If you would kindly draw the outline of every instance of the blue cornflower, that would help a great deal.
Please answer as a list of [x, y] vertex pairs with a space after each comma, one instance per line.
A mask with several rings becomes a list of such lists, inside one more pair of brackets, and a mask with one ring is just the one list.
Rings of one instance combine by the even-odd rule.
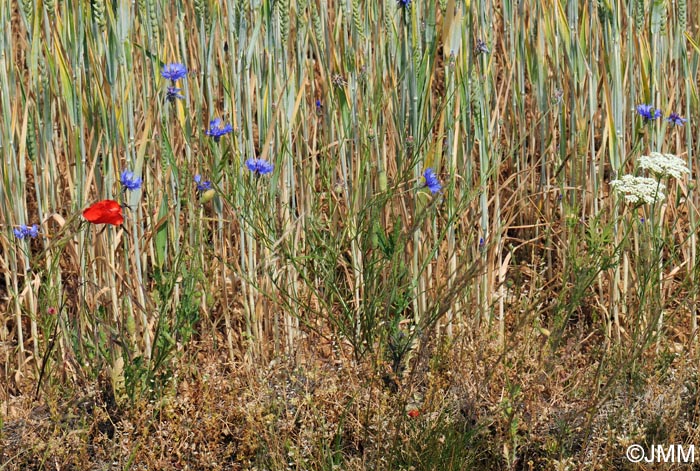
[[249, 158], [245, 163], [248, 169], [252, 172], [258, 175], [263, 175], [272, 172], [274, 168], [273, 164], [263, 159], [255, 158]]
[[477, 39], [475, 48], [475, 52], [478, 54], [486, 54], [490, 53], [490, 51], [487, 46], [485, 42], [481, 39]]
[[34, 238], [38, 237], [39, 231], [39, 227], [35, 224], [31, 225], [33, 226], [27, 228], [25, 234], [32, 238]]
[[166, 98], [169, 102], [173, 102], [177, 99], [184, 99], [184, 96], [180, 94], [181, 88], [173, 87], [175, 86], [168, 86], [167, 89], [166, 94]]
[[434, 194], [438, 192], [442, 187], [439, 181], [432, 168], [428, 168], [424, 171], [423, 176], [425, 179], [425, 187], [428, 187], [430, 191]]
[[654, 120], [662, 116], [660, 110], [654, 108], [653, 105], [641, 104], [636, 107], [637, 113], [643, 118], [645, 122]]
[[120, 180], [121, 184], [123, 187], [124, 191], [128, 190], [132, 191], [140, 189], [142, 185], [142, 177], [136, 177], [132, 171], [126, 170], [121, 171]]
[[671, 113], [667, 119], [667, 121], [668, 121], [675, 125], [682, 126], [686, 121], [687, 123], [687, 119], [681, 117], [679, 114], [675, 113]]
[[223, 125], [221, 118], [216, 118], [210, 122], [210, 128], [206, 131], [206, 135], [210, 136], [214, 138], [215, 142], [219, 142], [220, 137], [228, 133], [232, 132], [233, 128], [230, 124]]
[[13, 231], [14, 235], [19, 239], [30, 238], [36, 238], [39, 233], [39, 227], [35, 224], [30, 227], [24, 225], [20, 225], [19, 228], [14, 228]]
[[205, 180], [207, 181], [202, 181], [202, 176], [198, 174], [194, 176], [194, 180], [196, 184], [197, 190], [199, 192], [204, 192], [212, 188], [212, 184], [211, 181]]
[[411, 0], [397, 0], [397, 2], [398, 6], [406, 9], [410, 8]]
[[185, 77], [187, 74], [187, 68], [183, 64], [177, 63], [172, 63], [165, 65], [161, 72], [162, 77], [171, 81], [174, 85], [175, 81]]

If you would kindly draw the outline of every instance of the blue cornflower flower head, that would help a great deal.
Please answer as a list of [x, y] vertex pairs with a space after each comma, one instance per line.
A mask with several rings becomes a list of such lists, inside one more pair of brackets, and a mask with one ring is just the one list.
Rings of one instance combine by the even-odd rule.
[[667, 121], [668, 121], [675, 125], [679, 126], [683, 126], [686, 121], [687, 123], [687, 119], [680, 116], [679, 114], [675, 113], [671, 113], [667, 119]]
[[31, 225], [33, 226], [27, 228], [25, 234], [30, 237], [34, 238], [38, 237], [39, 231], [39, 227], [35, 224]]
[[652, 121], [656, 119], [661, 117], [661, 113], [660, 110], [654, 108], [653, 105], [641, 104], [636, 107], [637, 112], [644, 120], [644, 122]]
[[214, 138], [215, 142], [219, 142], [219, 139], [224, 135], [233, 131], [231, 124], [223, 125], [221, 118], [216, 118], [210, 122], [210, 128], [206, 131], [206, 135], [210, 136]]
[[185, 77], [187, 74], [187, 68], [183, 64], [177, 63], [172, 63], [165, 65], [161, 72], [161, 76], [170, 81], [174, 84], [178, 80]]
[[438, 192], [442, 187], [439, 181], [432, 168], [428, 168], [424, 171], [423, 176], [425, 180], [425, 187], [428, 187], [430, 191], [434, 194]]
[[202, 181], [202, 176], [198, 174], [194, 176], [194, 180], [196, 184], [197, 190], [199, 192], [204, 192], [211, 189], [212, 185], [211, 181], [205, 180], [207, 181]]
[[39, 234], [39, 227], [35, 224], [30, 227], [25, 225], [21, 225], [17, 228], [13, 228], [13, 232], [16, 237], [21, 240], [27, 238], [36, 238]]
[[250, 171], [257, 175], [263, 175], [272, 172], [274, 168], [273, 164], [263, 159], [257, 158], [250, 158], [244, 163]]
[[124, 191], [128, 190], [132, 191], [140, 189], [142, 185], [142, 177], [136, 177], [132, 171], [126, 170], [122, 170], [120, 177], [120, 181]]
[[167, 89], [166, 94], [166, 98], [169, 102], [173, 102], [177, 99], [184, 99], [184, 96], [180, 94], [181, 88], [179, 88], [172, 86], [168, 86]]
[[411, 0], [397, 0], [397, 3], [399, 7], [407, 9], [410, 8]]
[[19, 228], [14, 228], [13, 230], [15, 237], [16, 237], [21, 240], [22, 239], [24, 239], [26, 235], [27, 227], [26, 225], [20, 225]]
[[487, 46], [485, 42], [481, 39], [477, 39], [475, 49], [476, 54], [486, 54], [490, 53], [490, 51]]

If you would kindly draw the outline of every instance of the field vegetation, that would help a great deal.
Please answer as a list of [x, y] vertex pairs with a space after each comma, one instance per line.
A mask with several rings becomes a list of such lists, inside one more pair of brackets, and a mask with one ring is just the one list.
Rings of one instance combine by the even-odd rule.
[[[500, 0], [197, 0], [112, 2], [104, 0], [0, 0], [0, 470], [648, 470], [625, 457], [629, 444], [700, 445], [698, 202], [700, 24], [698, 0]], [[678, 462], [653, 469], [684, 469]]]

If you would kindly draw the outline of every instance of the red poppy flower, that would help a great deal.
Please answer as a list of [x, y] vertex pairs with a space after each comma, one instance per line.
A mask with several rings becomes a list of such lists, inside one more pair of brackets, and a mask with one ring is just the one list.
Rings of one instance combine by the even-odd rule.
[[412, 409], [407, 412], [409, 416], [409, 417], [414, 418], [418, 417], [420, 415], [420, 411], [416, 409]]
[[111, 200], [102, 200], [90, 206], [83, 211], [83, 217], [88, 221], [94, 224], [109, 224], [117, 226], [123, 224], [124, 220], [121, 206], [117, 201]]

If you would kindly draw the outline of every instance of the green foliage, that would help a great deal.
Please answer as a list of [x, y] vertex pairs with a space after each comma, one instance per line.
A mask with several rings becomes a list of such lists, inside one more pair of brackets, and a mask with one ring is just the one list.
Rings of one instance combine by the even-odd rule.
[[443, 469], [447, 470], [470, 469], [487, 469], [480, 466], [486, 444], [477, 429], [452, 416], [447, 411], [430, 418], [419, 416], [415, 418], [407, 417], [405, 425], [411, 438], [407, 442], [397, 443], [395, 447], [390, 454], [391, 469], [405, 469], [426, 470]]
[[[124, 353], [125, 365], [124, 370], [126, 393], [132, 402], [144, 397], [155, 399], [162, 397], [170, 383], [178, 357], [196, 332], [196, 327], [200, 321], [198, 300], [202, 297], [199, 286], [202, 280], [201, 273], [185, 265], [184, 256], [180, 255], [172, 272], [155, 271], [153, 279], [154, 295], [158, 303], [156, 325], [152, 342], [153, 350], [150, 360], [140, 354], [135, 355], [127, 348]], [[174, 306], [171, 302], [176, 285], [182, 292], [179, 302]]]
[[[378, 376], [394, 373], [386, 400], [429, 386], [420, 367], [434, 340], [476, 357], [471, 364], [454, 366], [443, 353], [427, 362], [453, 380], [473, 371], [481, 406], [492, 414], [485, 433], [442, 405], [414, 421], [399, 415], [381, 423], [399, 427], [389, 460], [392, 469], [470, 469], [527, 467], [526, 454], [573, 455], [583, 433], [558, 424], [553, 441], [526, 437], [526, 417], [519, 408], [533, 385], [557, 370], [565, 353], [581, 382], [568, 379], [560, 391], [545, 391], [588, 417], [591, 430], [600, 425], [603, 405], [619, 396], [641, 394], [650, 368], [671, 376], [680, 358], [696, 363], [700, 267], [697, 259], [698, 193], [693, 182], [666, 180], [669, 198], [661, 205], [629, 205], [609, 189], [610, 180], [638, 170], [638, 156], [654, 151], [674, 153], [694, 165], [698, 155], [698, 26], [686, 16], [698, 10], [698, 2], [657, 0], [538, 2], [534, 0], [413, 2], [249, 0], [176, 2], [144, 0], [134, 2], [25, 0], [0, 5], [0, 218], [0, 364], [3, 408], [45, 369], [47, 398], [55, 387], [78, 390], [109, 377], [118, 402], [127, 397], [133, 407], [172, 393], [176, 372], [200, 368], [202, 349], [216, 351], [206, 360], [222, 368], [242, 364], [250, 376], [282, 358], [326, 364], [348, 360]], [[347, 401], [330, 420], [331, 433], [311, 445], [317, 459], [304, 469], [330, 469], [374, 459], [347, 444], [374, 433]], [[124, 225], [106, 228], [82, 221], [81, 211], [103, 198], [129, 204]], [[265, 463], [264, 454], [301, 447], [291, 432], [248, 451]], [[668, 436], [669, 420], [663, 416], [639, 419], [650, 440]], [[123, 193], [118, 180], [123, 169], [135, 170], [145, 181], [141, 192]], [[174, 84], [160, 76], [164, 63], [184, 63], [189, 73]], [[213, 117], [221, 117], [234, 131], [217, 141], [204, 132]], [[253, 175], [244, 163], [255, 156], [275, 165], [270, 175]], [[648, 123], [633, 111], [641, 102], [655, 106], [664, 116]], [[435, 195], [424, 188], [423, 172], [430, 166], [444, 187]], [[12, 229], [37, 223], [42, 236], [18, 241]], [[212, 183], [211, 200], [201, 198], [192, 177], [198, 174]], [[666, 120], [671, 111], [689, 119], [682, 127]], [[249, 423], [275, 427], [267, 415], [249, 418]], [[122, 462], [137, 463], [140, 441]], [[283, 417], [286, 404], [282, 399], [270, 415]], [[447, 396], [454, 385], [429, 385]], [[238, 447], [243, 431], [225, 434]], [[182, 99], [167, 95], [167, 87], [179, 87]], [[48, 306], [60, 307], [57, 317], [46, 316]], [[623, 434], [608, 422], [610, 437]], [[698, 409], [690, 399], [685, 412]], [[273, 464], [289, 466], [286, 456]]]
[[621, 247], [615, 245], [614, 231], [616, 226], [611, 223], [606, 223], [602, 217], [598, 217], [585, 222], [570, 216], [567, 221], [571, 228], [568, 246], [584, 249], [566, 251], [567, 258], [563, 261], [566, 271], [562, 286], [557, 297], [551, 340], [554, 351], [564, 339], [565, 331], [572, 316], [582, 309], [582, 302], [593, 295], [592, 289], [600, 274], [617, 267], [620, 262]]

